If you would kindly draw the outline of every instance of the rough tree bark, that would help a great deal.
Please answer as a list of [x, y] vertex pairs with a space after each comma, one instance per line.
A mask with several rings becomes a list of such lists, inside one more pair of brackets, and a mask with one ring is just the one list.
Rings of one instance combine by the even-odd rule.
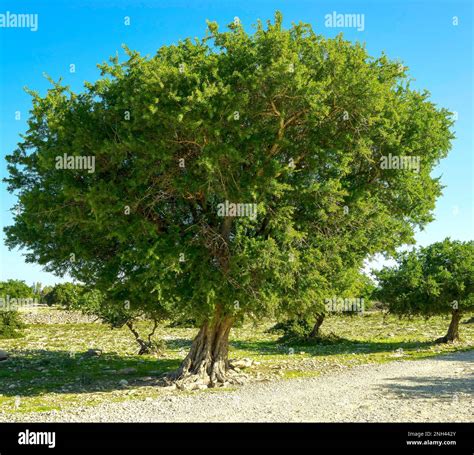
[[222, 315], [220, 309], [217, 309], [214, 318], [210, 321], [205, 322], [201, 327], [193, 342], [189, 352], [174, 377], [177, 387], [185, 389], [203, 387], [215, 387], [231, 383], [239, 382], [236, 374], [230, 367], [228, 357], [228, 339], [233, 321], [232, 317]]
[[[192, 343], [189, 353], [183, 361], [177, 373], [171, 376], [178, 388], [187, 389], [206, 387], [214, 387], [231, 383], [240, 383], [237, 373], [230, 367], [228, 356], [228, 338], [234, 319], [229, 315], [224, 313], [222, 307], [218, 305], [212, 318], [204, 323]], [[219, 265], [224, 275], [228, 272], [230, 259], [229, 242], [233, 219], [231, 216], [225, 216], [220, 229], [220, 238], [217, 245], [211, 244], [211, 250]]]
[[324, 320], [325, 316], [324, 314], [319, 314], [316, 319], [315, 325], [314, 326], [310, 334], [310, 338], [315, 338], [319, 336], [319, 330]]
[[459, 340], [459, 323], [461, 319], [462, 315], [458, 308], [452, 311], [452, 316], [448, 330], [446, 335], [436, 340], [437, 343], [444, 343], [453, 342]]

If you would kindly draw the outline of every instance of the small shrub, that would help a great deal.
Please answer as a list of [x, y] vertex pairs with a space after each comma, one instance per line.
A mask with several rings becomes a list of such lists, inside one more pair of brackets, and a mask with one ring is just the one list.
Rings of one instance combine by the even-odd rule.
[[166, 349], [166, 344], [164, 340], [154, 340], [152, 339], [151, 341], [146, 344], [149, 348], [148, 354], [152, 354], [157, 355], [162, 355]]
[[7, 338], [16, 338], [22, 336], [21, 330], [26, 326], [22, 321], [18, 312], [14, 311], [0, 311], [0, 338], [4, 339]]
[[306, 345], [319, 344], [332, 344], [341, 342], [342, 338], [331, 332], [323, 334], [320, 331], [316, 334], [313, 333], [315, 322], [315, 318], [310, 318], [306, 319], [303, 318], [299, 319], [293, 319], [280, 322], [276, 324], [268, 330], [268, 333], [272, 333], [283, 334], [279, 339], [279, 342], [290, 344]]
[[300, 342], [308, 339], [310, 335], [314, 325], [314, 323], [312, 323], [306, 319], [291, 319], [276, 324], [271, 328], [269, 330], [270, 333], [282, 333], [282, 337], [278, 341], [285, 342]]

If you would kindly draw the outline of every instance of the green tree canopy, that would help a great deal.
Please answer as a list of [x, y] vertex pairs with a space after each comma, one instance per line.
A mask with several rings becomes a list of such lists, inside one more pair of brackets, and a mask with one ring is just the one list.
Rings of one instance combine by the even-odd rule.
[[[342, 270], [334, 269], [330, 275], [330, 282], [325, 283], [325, 298], [315, 302], [309, 307], [295, 304], [290, 296], [283, 298], [278, 311], [283, 320], [275, 325], [272, 330], [283, 330], [282, 341], [306, 341], [320, 338], [320, 328], [327, 314], [333, 312], [351, 314], [359, 313], [364, 311], [372, 296], [375, 285], [371, 278], [364, 274], [360, 268], [355, 267]], [[344, 303], [340, 304], [341, 299]]]
[[[363, 257], [413, 240], [413, 229], [430, 221], [435, 201], [441, 192], [440, 182], [429, 173], [450, 148], [450, 113], [428, 101], [428, 93], [410, 89], [405, 67], [383, 55], [373, 59], [361, 44], [316, 35], [308, 24], [294, 24], [288, 31], [282, 27], [282, 16], [277, 12], [274, 23], [259, 24], [251, 35], [239, 24], [231, 24], [228, 31], [219, 31], [217, 23], [209, 23], [206, 37], [161, 47], [152, 58], [127, 49], [128, 59], [123, 63], [116, 57], [101, 65], [102, 77], [77, 94], [58, 82], [43, 96], [35, 92], [28, 131], [9, 159], [9, 189], [19, 195], [14, 224], [6, 229], [8, 245], [27, 247], [26, 259], [41, 264], [58, 275], [66, 274], [114, 295], [141, 292], [151, 304], [168, 306], [200, 322], [201, 328], [179, 373], [181, 379], [198, 377], [213, 386], [228, 379], [227, 338], [234, 320], [248, 314], [256, 318], [272, 313], [286, 297], [297, 307], [310, 309], [324, 298], [335, 270], [358, 265]], [[388, 154], [421, 157], [420, 171], [382, 168], [380, 159]], [[94, 169], [56, 169], [63, 155], [94, 158]], [[250, 206], [255, 216], [234, 216], [237, 212], [220, 210], [225, 202]]]
[[474, 309], [474, 242], [453, 241], [449, 239], [407, 252], [400, 253], [397, 257], [397, 264], [393, 267], [385, 267], [376, 273], [379, 282], [378, 297], [383, 301], [389, 304], [389, 309], [393, 314], [408, 315], [420, 314], [428, 317], [433, 315], [452, 313], [452, 319], [447, 335], [438, 341], [452, 341], [458, 338], [458, 326], [460, 318], [464, 312]]
[[60, 306], [64, 308], [72, 308], [77, 305], [79, 299], [84, 291], [84, 289], [82, 285], [71, 283], [61, 283], [55, 285], [52, 289], [45, 297], [45, 301], [47, 305], [56, 305]]
[[6, 299], [8, 295], [11, 298], [31, 298], [35, 295], [32, 287], [27, 285], [24, 280], [17, 280], [11, 279], [6, 281], [0, 282], [0, 298]]
[[34, 295], [33, 287], [28, 286], [23, 280], [10, 279], [10, 280], [0, 282], [0, 339], [5, 338], [12, 338], [21, 336], [21, 331], [18, 330], [24, 328], [24, 325], [18, 312], [16, 306], [19, 302], [13, 303], [16, 299], [32, 299]]

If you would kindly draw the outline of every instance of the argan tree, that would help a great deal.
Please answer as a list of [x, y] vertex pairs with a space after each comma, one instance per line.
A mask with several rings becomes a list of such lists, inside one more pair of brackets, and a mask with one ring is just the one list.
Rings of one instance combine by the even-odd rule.
[[397, 265], [393, 267], [385, 267], [376, 273], [379, 281], [379, 288], [376, 292], [379, 298], [389, 305], [389, 311], [395, 314], [404, 315], [423, 315], [427, 317], [439, 314], [451, 314], [451, 321], [446, 335], [435, 341], [440, 342], [452, 342], [459, 339], [459, 323], [464, 312], [474, 310], [474, 241], [467, 242], [453, 241], [448, 238], [444, 241], [399, 254], [397, 258]]
[[[316, 35], [308, 24], [297, 24], [284, 30], [279, 12], [274, 23], [258, 24], [254, 33], [248, 34], [237, 20], [221, 33], [216, 23], [209, 23], [206, 37], [159, 48], [155, 56], [145, 57], [127, 49], [128, 59], [121, 63], [117, 56], [101, 66], [102, 77], [77, 94], [58, 82], [43, 96], [35, 92], [28, 131], [10, 158], [9, 188], [19, 196], [13, 225], [6, 229], [8, 246], [25, 246], [27, 260], [43, 264], [51, 273], [68, 274], [87, 285], [103, 290], [119, 282], [144, 294], [141, 300], [167, 306], [199, 322], [200, 329], [176, 376], [179, 384], [202, 383], [214, 386], [234, 379], [228, 363], [228, 338], [232, 325], [246, 315], [257, 318], [270, 314], [286, 301], [287, 308], [308, 309], [325, 297], [334, 269], [356, 266], [367, 254], [392, 250], [398, 245], [412, 241], [414, 228], [427, 223], [442, 186], [429, 173], [450, 148], [450, 114], [429, 102], [428, 94], [410, 90], [404, 66], [385, 57], [371, 58], [362, 45]], [[381, 168], [380, 159], [389, 154], [421, 157], [420, 170]]]

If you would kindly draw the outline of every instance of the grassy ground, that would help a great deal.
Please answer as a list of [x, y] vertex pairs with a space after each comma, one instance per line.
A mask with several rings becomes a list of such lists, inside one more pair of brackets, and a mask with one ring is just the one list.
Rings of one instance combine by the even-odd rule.
[[[166, 341], [166, 348], [161, 356], [136, 356], [136, 345], [128, 329], [114, 330], [98, 323], [76, 323], [72, 324], [28, 324], [23, 338], [0, 340], [0, 348], [10, 353], [12, 358], [0, 364], [0, 412], [11, 413], [59, 409], [80, 405], [94, 405], [102, 402], [153, 397], [170, 392], [154, 385], [154, 380], [164, 373], [177, 368], [187, 351], [196, 329], [160, 327], [156, 336]], [[273, 324], [269, 322], [258, 327], [248, 324], [231, 332], [231, 358], [250, 358], [257, 362], [245, 371], [256, 380], [312, 376], [360, 364], [375, 363], [404, 359], [419, 359], [443, 353], [474, 348], [474, 323], [461, 323], [462, 342], [448, 345], [433, 344], [433, 340], [445, 334], [450, 319], [438, 316], [427, 321], [421, 318], [403, 320], [390, 316], [385, 318], [378, 312], [351, 317], [335, 316], [327, 318], [322, 327], [324, 333], [338, 335], [318, 344], [286, 345], [278, 342], [278, 335], [265, 332]], [[88, 358], [84, 354], [90, 348], [102, 349], [102, 355]], [[124, 378], [129, 384], [119, 384]], [[131, 371], [120, 371], [127, 368]]]

